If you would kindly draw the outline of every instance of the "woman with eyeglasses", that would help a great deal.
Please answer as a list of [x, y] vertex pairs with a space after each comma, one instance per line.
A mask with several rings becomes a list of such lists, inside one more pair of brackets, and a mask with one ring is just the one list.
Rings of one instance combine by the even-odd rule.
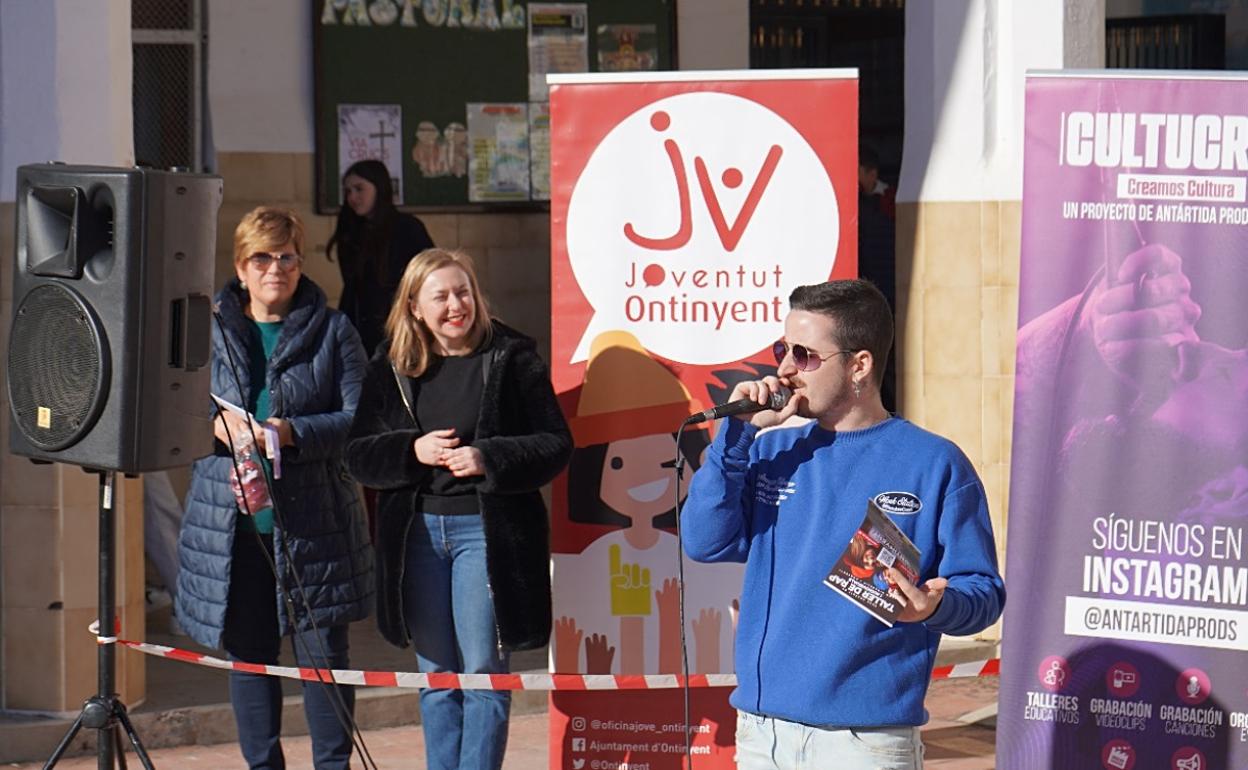
[[[283, 638], [289, 636], [300, 667], [348, 669], [348, 623], [368, 616], [374, 596], [373, 557], [356, 488], [342, 467], [341, 452], [358, 402], [366, 359], [357, 333], [345, 316], [328, 307], [324, 292], [301, 271], [305, 229], [293, 211], [261, 206], [245, 215], [233, 234], [236, 275], [215, 297], [211, 378], [212, 395], [255, 416], [252, 421], [221, 406], [214, 424], [215, 453], [195, 462], [179, 543], [177, 618], [191, 637], [205, 646], [224, 649], [233, 661], [276, 665]], [[228, 683], [242, 752], [249, 768], [284, 768], [280, 739], [282, 695], [279, 679], [232, 670]], [[317, 770], [347, 768], [352, 750], [353, 689], [324, 682], [303, 682], [304, 706]]]
[[382, 162], [370, 159], [355, 162], [343, 176], [343, 199], [334, 232], [327, 245], [327, 255], [332, 262], [336, 254], [343, 281], [343, 287], [338, 307], [351, 321], [359, 332], [367, 354], [371, 356], [385, 336], [385, 320], [404, 269], [411, 257], [435, 245], [420, 219], [396, 210], [390, 172]]
[[[413, 644], [421, 672], [507, 673], [510, 651], [539, 648], [547, 643], [551, 629], [549, 526], [541, 489], [565, 467], [572, 448], [571, 436], [534, 340], [491, 318], [470, 259], [462, 253], [433, 248], [410, 260], [386, 322], [390, 341], [371, 358], [346, 453], [349, 470], [361, 483], [379, 489], [377, 544], [379, 564], [378, 623], [383, 636], [397, 647]], [[499, 770], [507, 741], [510, 699], [507, 691], [423, 689], [419, 697], [429, 770]]]

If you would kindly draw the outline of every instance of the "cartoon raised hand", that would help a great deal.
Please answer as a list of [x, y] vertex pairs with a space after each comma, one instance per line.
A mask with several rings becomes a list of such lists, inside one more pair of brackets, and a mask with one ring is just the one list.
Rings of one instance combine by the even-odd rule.
[[1142, 389], [1149, 384], [1168, 379], [1177, 361], [1176, 346], [1182, 342], [1194, 342], [1199, 340], [1194, 328], [1202, 309], [1190, 296], [1191, 284], [1182, 270], [1182, 259], [1174, 252], [1160, 244], [1150, 244], [1126, 256], [1119, 265], [1108, 267], [1110, 273], [1089, 302], [1092, 336], [1099, 355], [1109, 368], [1122, 379]]
[[609, 572], [612, 616], [643, 615], [651, 615], [650, 596], [650, 570], [639, 565], [621, 563], [621, 547], [617, 544], [612, 544], [609, 548]]
[[695, 640], [695, 671], [699, 673], [717, 673], [721, 672], [720, 647], [720, 641], [722, 614], [719, 610], [708, 607], [700, 610], [698, 617], [692, 621], [692, 627]]
[[644, 616], [631, 615], [619, 617], [619, 648], [620, 653], [618, 671], [622, 674], [642, 674], [650, 672], [645, 659], [645, 638], [646, 632]]
[[614, 647], [609, 646], [607, 636], [598, 634], [593, 634], [585, 639], [586, 659], [586, 672], [590, 674], [610, 674], [615, 651]]
[[579, 656], [583, 631], [577, 628], [575, 620], [566, 616], [561, 616], [555, 623], [554, 627], [555, 647], [555, 671], [561, 673], [574, 673], [580, 671], [579, 664]]
[[681, 673], [680, 622], [680, 608], [677, 581], [673, 578], [664, 579], [662, 588], [655, 593], [659, 619], [658, 674]]

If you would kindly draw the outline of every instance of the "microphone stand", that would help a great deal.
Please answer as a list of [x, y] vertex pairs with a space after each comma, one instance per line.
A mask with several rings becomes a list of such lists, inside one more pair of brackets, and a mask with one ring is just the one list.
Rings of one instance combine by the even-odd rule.
[[99, 517], [98, 521], [99, 563], [97, 652], [98, 692], [84, 703], [80, 713], [44, 765], [44, 770], [49, 770], [56, 765], [82, 726], [97, 730], [97, 770], [114, 770], [114, 757], [122, 770], [127, 768], [120, 734], [123, 728], [145, 770], [155, 770], [128, 716], [125, 705], [114, 691], [115, 655], [115, 571], [114, 556], [115, 542], [114, 495], [116, 471], [84, 469], [99, 475]]

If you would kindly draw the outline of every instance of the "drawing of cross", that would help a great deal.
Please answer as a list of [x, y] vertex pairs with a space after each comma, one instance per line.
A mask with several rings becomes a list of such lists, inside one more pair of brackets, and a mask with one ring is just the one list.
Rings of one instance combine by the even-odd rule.
[[379, 154], [381, 159], [384, 161], [388, 158], [384, 144], [386, 137], [396, 137], [395, 133], [386, 131], [384, 120], [379, 119], [379, 128], [377, 133], [370, 134], [369, 139], [378, 139]]

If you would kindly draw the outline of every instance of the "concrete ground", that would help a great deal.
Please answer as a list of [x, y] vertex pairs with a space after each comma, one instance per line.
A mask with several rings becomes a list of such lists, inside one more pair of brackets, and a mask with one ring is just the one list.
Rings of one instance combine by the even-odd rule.
[[[157, 768], [235, 768], [244, 766], [234, 741], [235, 734], [224, 672], [160, 658], [148, 657], [148, 700], [130, 710], [134, 726]], [[984, 770], [994, 767], [995, 711], [998, 681], [994, 678], [942, 680], [932, 683], [926, 704], [932, 719], [922, 732], [927, 748], [925, 767], [947, 770]], [[360, 688], [355, 712], [371, 757], [378, 768], [426, 768], [416, 691]], [[504, 770], [541, 770], [549, 766], [547, 696], [540, 692], [514, 693], [513, 717]], [[30, 769], [41, 767], [69, 725], [69, 720], [0, 715], [0, 767]], [[351, 648], [352, 668], [415, 671], [412, 652], [394, 649], [379, 638], [370, 620], [352, 627]], [[312, 769], [296, 682], [285, 682], [284, 744], [290, 770]], [[994, 645], [948, 639], [937, 659], [938, 666], [995, 657]], [[82, 730], [68, 755], [56, 766], [68, 770], [96, 768], [95, 730]], [[149, 616], [148, 641], [196, 650], [187, 637], [175, 637], [154, 631], [167, 627], [167, 618], [158, 613]], [[545, 650], [514, 656], [513, 671], [546, 671]], [[141, 767], [134, 755], [127, 754], [128, 767]], [[352, 766], [364, 767], [357, 759]]]

